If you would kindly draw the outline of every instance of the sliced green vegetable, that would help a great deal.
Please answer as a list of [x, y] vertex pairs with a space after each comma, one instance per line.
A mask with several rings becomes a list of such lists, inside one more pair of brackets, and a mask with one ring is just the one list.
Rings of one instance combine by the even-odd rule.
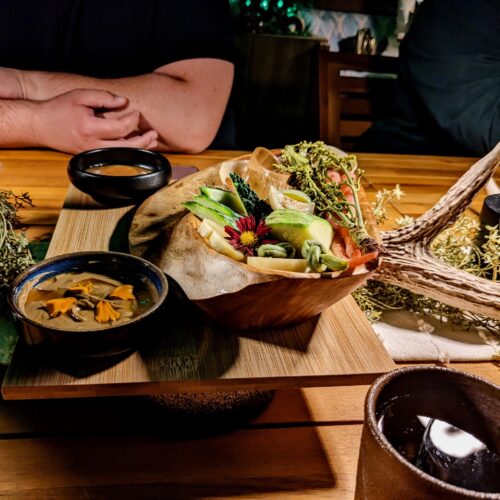
[[202, 219], [208, 219], [218, 224], [223, 227], [227, 225], [236, 228], [236, 221], [240, 216], [235, 217], [231, 217], [221, 213], [218, 211], [201, 204], [195, 201], [189, 201], [182, 204], [182, 205], [197, 216]]
[[202, 224], [204, 224], [209, 226], [213, 229], [211, 230], [218, 232], [222, 236], [226, 237], [227, 235], [225, 232], [224, 227], [218, 224], [211, 220], [205, 219], [203, 219]]
[[248, 183], [240, 176], [234, 173], [230, 173], [229, 176], [235, 191], [235, 193], [239, 198], [245, 210], [245, 215], [253, 215], [257, 221], [263, 219], [272, 212], [271, 206], [267, 203], [259, 198], [257, 194], [253, 191]]
[[229, 217], [234, 218], [239, 218], [242, 216], [227, 206], [221, 203], [215, 201], [211, 199], [204, 195], [199, 195], [194, 197], [192, 201], [198, 203]]
[[247, 215], [245, 208], [238, 196], [230, 191], [219, 188], [207, 186], [202, 186], [200, 189], [201, 193], [214, 201], [225, 205], [239, 213], [243, 215]]
[[297, 201], [298, 200], [286, 194], [285, 195], [285, 191], [281, 191], [271, 186], [269, 192], [269, 196], [268, 201], [271, 206], [273, 210], [288, 209], [296, 210], [312, 214], [314, 214], [315, 204], [313, 203]]
[[286, 190], [282, 190], [282, 193], [287, 196], [299, 202], [306, 203], [312, 203], [312, 201], [310, 197], [305, 193], [299, 190], [289, 189], [284, 189]]
[[333, 230], [331, 225], [326, 220], [311, 214], [289, 209], [273, 211], [265, 220], [267, 226], [271, 228], [271, 235], [278, 240], [290, 242], [299, 253], [305, 241], [310, 240], [315, 240], [321, 243], [327, 249], [329, 249], [333, 238]]
[[257, 255], [260, 257], [283, 258], [293, 258], [295, 255], [295, 247], [291, 243], [285, 242], [274, 244], [265, 244], [260, 246], [257, 251]]
[[339, 258], [333, 255], [325, 248], [323, 244], [318, 241], [312, 240], [306, 240], [303, 245], [301, 251], [302, 256], [307, 260], [308, 267], [315, 272], [323, 272], [328, 269], [332, 271], [342, 271], [348, 268], [349, 264], [349, 261], [345, 259]]

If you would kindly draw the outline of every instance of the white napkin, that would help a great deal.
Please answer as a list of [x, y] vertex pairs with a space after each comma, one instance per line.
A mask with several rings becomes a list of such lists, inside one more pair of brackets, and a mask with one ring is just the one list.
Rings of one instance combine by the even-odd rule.
[[373, 326], [376, 333], [393, 359], [397, 361], [438, 361], [444, 363], [450, 361], [490, 361], [498, 358], [500, 351], [500, 343], [498, 338], [489, 333], [475, 330], [466, 331], [454, 328], [442, 323], [429, 316], [422, 318], [407, 311], [389, 311], [384, 313], [381, 321]]

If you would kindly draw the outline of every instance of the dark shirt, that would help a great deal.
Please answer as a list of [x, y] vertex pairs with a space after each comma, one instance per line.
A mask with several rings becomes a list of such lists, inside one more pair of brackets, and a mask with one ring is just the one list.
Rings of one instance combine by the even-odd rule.
[[500, 138], [500, 2], [496, 0], [425, 0], [417, 13], [409, 31], [400, 46], [400, 68], [398, 76], [397, 90], [391, 112], [386, 119], [376, 124], [361, 139], [357, 150], [418, 154], [484, 155], [496, 145]]
[[149, 73], [165, 64], [185, 59], [206, 57], [232, 60], [232, 48], [229, 4], [227, 0], [1, 0], [0, 5], [0, 18], [2, 25], [0, 32], [0, 66], [20, 69], [75, 73], [100, 78], [110, 78], [131, 76]]
[[[147, 74], [166, 64], [181, 60], [196, 58], [214, 58], [232, 61], [233, 55], [232, 24], [228, 0], [0, 0], [0, 66], [28, 70], [72, 73], [99, 78], [117, 78]], [[236, 148], [234, 117], [233, 110], [229, 105], [217, 135], [210, 147], [227, 149]]]

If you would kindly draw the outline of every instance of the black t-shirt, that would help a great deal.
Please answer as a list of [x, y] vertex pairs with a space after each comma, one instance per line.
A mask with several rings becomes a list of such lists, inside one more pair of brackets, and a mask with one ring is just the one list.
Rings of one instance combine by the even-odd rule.
[[361, 139], [358, 149], [371, 151], [434, 154], [465, 154], [484, 155], [500, 141], [500, 0], [425, 0], [417, 13], [412, 25], [401, 45], [398, 87], [391, 113], [384, 121], [378, 123]]
[[168, 63], [184, 59], [209, 57], [232, 60], [231, 24], [228, 0], [0, 0], [0, 66], [29, 70], [52, 71], [74, 73], [101, 78], [112, 78], [138, 75], [148, 73]]

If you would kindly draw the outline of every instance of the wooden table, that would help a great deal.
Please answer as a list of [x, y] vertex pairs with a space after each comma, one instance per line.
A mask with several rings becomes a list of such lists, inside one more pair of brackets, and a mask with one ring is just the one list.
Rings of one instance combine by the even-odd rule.
[[[160, 430], [172, 431], [168, 421], [159, 419], [156, 411], [142, 399], [127, 398], [20, 402], [0, 402], [0, 496], [11, 498], [121, 498], [238, 497], [242, 498], [273, 497], [351, 499], [354, 493], [357, 458], [363, 418], [363, 402], [368, 386], [352, 386], [278, 391], [270, 405], [259, 417], [222, 435], [202, 438], [173, 439]], [[376, 190], [399, 183], [408, 196], [391, 206], [390, 215], [394, 218], [403, 213], [415, 216], [428, 209], [473, 162], [471, 158], [427, 157], [392, 155], [360, 154], [359, 160], [366, 173], [369, 195], [373, 197]], [[31, 240], [50, 236], [56, 222], [68, 184], [65, 171], [68, 156], [46, 151], [0, 151], [0, 187], [18, 192], [29, 191], [37, 207], [23, 213], [23, 221], [29, 226], [28, 233]], [[233, 151], [210, 151], [200, 155], [168, 155], [173, 165], [194, 165], [202, 168], [240, 154]], [[453, 367], [500, 383], [500, 371], [496, 363], [451, 363]], [[471, 207], [477, 211], [482, 204], [479, 198]]]

